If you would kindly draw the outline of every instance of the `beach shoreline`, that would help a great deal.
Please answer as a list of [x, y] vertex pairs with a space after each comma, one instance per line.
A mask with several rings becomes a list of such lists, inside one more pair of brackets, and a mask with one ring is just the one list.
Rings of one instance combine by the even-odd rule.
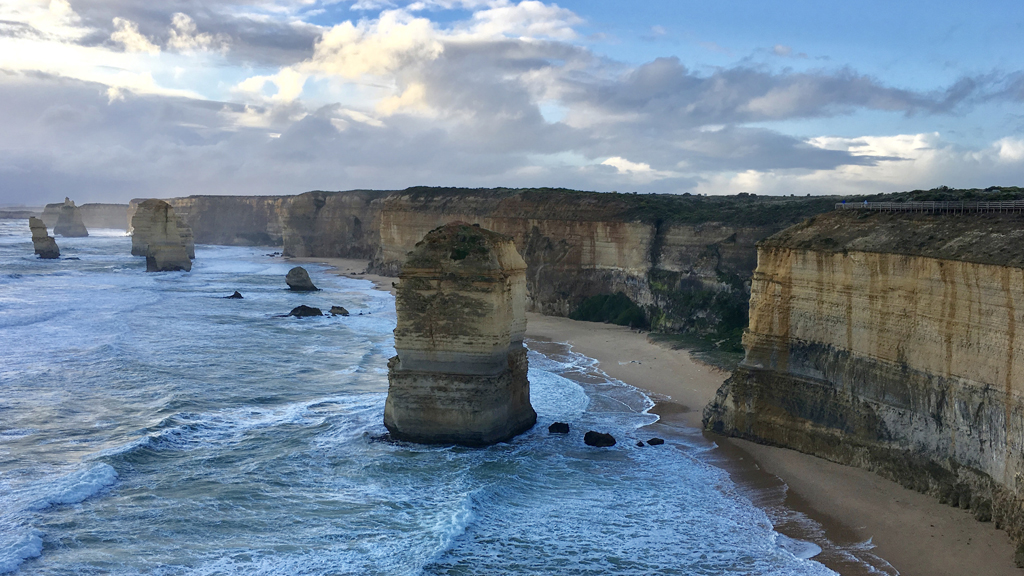
[[[707, 461], [727, 471], [758, 507], [767, 510], [781, 506], [813, 520], [824, 531], [824, 538], [841, 549], [859, 549], [858, 561], [825, 551], [815, 559], [841, 574], [898, 573], [905, 576], [927, 576], [938, 574], [1024, 575], [1014, 564], [1014, 548], [1006, 534], [989, 523], [977, 522], [969, 512], [938, 503], [934, 498], [909, 490], [866, 470], [840, 465], [798, 452], [705, 433], [704, 437], [717, 446]], [[694, 359], [686, 350], [676, 350], [651, 342], [646, 335], [626, 327], [577, 321], [528, 313], [527, 337], [536, 340], [569, 344], [574, 351], [598, 361], [600, 369], [609, 376], [645, 391], [657, 405], [650, 411], [660, 416], [659, 424], [699, 431], [704, 406], [712, 399], [728, 373]], [[367, 261], [335, 258], [290, 258], [294, 262], [325, 264], [339, 275], [372, 281], [377, 288], [394, 293], [394, 279], [365, 273]], [[805, 524], [798, 522], [779, 522], [775, 513], [776, 531], [796, 540], [812, 539]]]

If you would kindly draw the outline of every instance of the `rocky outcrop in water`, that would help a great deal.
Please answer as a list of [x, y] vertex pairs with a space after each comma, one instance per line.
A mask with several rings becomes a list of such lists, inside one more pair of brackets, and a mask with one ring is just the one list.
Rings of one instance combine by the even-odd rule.
[[297, 291], [315, 291], [319, 290], [313, 283], [306, 270], [301, 267], [293, 267], [287, 274], [285, 279], [290, 290]]
[[296, 317], [318, 317], [324, 315], [322, 311], [318, 308], [305, 305], [300, 305], [300, 306], [293, 308], [287, 316]]
[[57, 221], [53, 228], [54, 235], [60, 235], [66, 237], [87, 237], [88, 233], [87, 229], [83, 222], [82, 215], [75, 203], [68, 198], [65, 198], [65, 202], [61, 207]]
[[147, 265], [147, 272], [174, 271], [190, 271], [192, 266], [188, 239], [191, 238], [191, 231], [179, 227], [179, 221], [173, 209], [168, 203], [161, 200], [151, 199], [138, 204], [131, 221], [132, 246], [132, 255], [146, 257]]
[[35, 254], [44, 259], [54, 259], [59, 258], [60, 252], [54, 238], [49, 236], [45, 225], [41, 219], [33, 217], [29, 218], [29, 224], [32, 235], [32, 240]]
[[416, 442], [480, 446], [505, 441], [535, 425], [537, 415], [530, 404], [527, 355], [522, 343], [526, 326], [525, 307], [526, 303], [525, 264], [509, 237], [456, 221], [429, 232], [406, 259], [397, 288], [395, 343], [397, 355], [389, 361], [389, 389], [383, 422], [394, 438]]
[[584, 441], [586, 445], [597, 447], [610, 447], [616, 445], [616, 440], [611, 434], [592, 431], [588, 431], [584, 436]]
[[971, 508], [979, 520], [992, 520], [1020, 544], [1024, 542], [1024, 338], [1018, 337], [1024, 321], [1024, 225], [1017, 214], [892, 214], [848, 210], [822, 215], [761, 242], [750, 302], [750, 326], [744, 337], [745, 359], [704, 412], [705, 427], [713, 431], [799, 450], [842, 463], [868, 468], [907, 487], [932, 494], [953, 505]]

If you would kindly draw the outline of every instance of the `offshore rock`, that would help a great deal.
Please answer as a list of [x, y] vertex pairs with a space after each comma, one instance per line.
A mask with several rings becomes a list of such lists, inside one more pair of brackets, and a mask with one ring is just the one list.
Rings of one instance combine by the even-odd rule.
[[616, 444], [615, 438], [610, 434], [593, 431], [588, 431], [584, 437], [585, 444], [595, 447], [610, 447]]
[[418, 442], [483, 446], [507, 440], [533, 427], [537, 416], [530, 403], [527, 353], [522, 343], [526, 325], [526, 265], [509, 237], [456, 221], [429, 232], [406, 259], [397, 288], [395, 343], [397, 355], [389, 361], [389, 390], [383, 422], [395, 439]]
[[296, 291], [317, 291], [318, 289], [312, 282], [306, 270], [301, 267], [294, 267], [286, 275], [286, 282], [291, 290]]
[[66, 197], [64, 204], [61, 208], [57, 221], [53, 229], [55, 235], [60, 235], [66, 237], [88, 237], [88, 232], [83, 221], [81, 213], [73, 201]]
[[35, 254], [44, 259], [54, 259], [59, 258], [60, 254], [59, 249], [54, 239], [48, 235], [46, 227], [41, 219], [34, 217], [29, 217], [29, 224], [31, 231], [34, 250]]
[[315, 317], [324, 315], [322, 311], [319, 308], [301, 305], [291, 310], [292, 311], [286, 316], [299, 317]]
[[227, 299], [242, 299], [245, 297], [238, 291], [234, 291], [232, 295], [225, 297]]
[[568, 434], [570, 430], [569, 423], [556, 422], [551, 424], [548, 428], [549, 434]]
[[330, 310], [330, 314], [335, 315], [346, 316], [350, 315], [349, 311], [343, 307], [339, 306], [332, 306]]
[[140, 203], [132, 217], [131, 225], [132, 239], [132, 254], [136, 256], [146, 256], [147, 272], [172, 271], [190, 271], [192, 266], [187, 239], [191, 237], [191, 232], [179, 228], [179, 221], [173, 209], [168, 203], [161, 200], [151, 199]]
[[934, 495], [951, 506], [971, 509], [979, 520], [994, 520], [1017, 544], [1024, 544], [1024, 345], [1020, 327], [1024, 325], [1024, 229], [1018, 214], [912, 214], [844, 210], [817, 217], [761, 242], [751, 290], [749, 330], [742, 337], [747, 356], [704, 411], [704, 426], [713, 431], [798, 450], [845, 464], [867, 468], [906, 487]]

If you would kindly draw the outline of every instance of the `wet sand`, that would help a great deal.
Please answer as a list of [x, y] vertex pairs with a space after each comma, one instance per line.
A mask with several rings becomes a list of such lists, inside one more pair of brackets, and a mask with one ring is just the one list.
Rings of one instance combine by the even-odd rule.
[[[824, 551], [817, 559], [842, 574], [897, 573], [907, 576], [965, 575], [1024, 576], [1013, 562], [1014, 549], [1005, 533], [990, 523], [976, 522], [969, 512], [939, 504], [936, 499], [905, 489], [866, 470], [843, 466], [790, 450], [775, 448], [705, 433], [705, 437], [719, 446], [708, 459], [728, 471], [754, 503], [768, 511], [779, 531], [793, 538], [815, 540], [799, 517], [807, 516], [823, 528], [825, 537], [841, 549]], [[529, 314], [527, 337], [571, 344], [573, 350], [596, 360], [607, 375], [650, 392], [657, 405], [652, 411], [662, 418], [661, 425], [700, 428], [701, 412], [729, 374], [692, 359], [687, 352], [668, 348], [648, 341], [646, 335], [623, 327]], [[310, 258], [292, 260], [333, 265], [339, 274], [373, 281], [378, 287], [394, 292], [392, 283], [397, 279], [363, 274], [367, 262], [359, 260]], [[795, 510], [797, 519], [791, 522], [781, 509]], [[858, 548], [857, 560], [843, 555], [851, 548]]]

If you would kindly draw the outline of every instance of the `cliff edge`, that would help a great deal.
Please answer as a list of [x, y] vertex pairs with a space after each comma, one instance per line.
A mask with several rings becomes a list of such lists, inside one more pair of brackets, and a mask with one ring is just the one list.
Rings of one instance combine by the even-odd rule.
[[890, 214], [846, 209], [818, 216], [761, 241], [751, 287], [749, 327], [742, 338], [746, 357], [704, 412], [704, 426], [715, 432], [794, 449], [842, 463], [868, 468], [909, 488], [936, 495], [945, 503], [971, 509], [978, 520], [996, 522], [1019, 544], [1024, 543], [1024, 342], [1017, 334], [1024, 322], [1024, 258], [1018, 249], [1024, 236], [1024, 217], [1016, 214]]

